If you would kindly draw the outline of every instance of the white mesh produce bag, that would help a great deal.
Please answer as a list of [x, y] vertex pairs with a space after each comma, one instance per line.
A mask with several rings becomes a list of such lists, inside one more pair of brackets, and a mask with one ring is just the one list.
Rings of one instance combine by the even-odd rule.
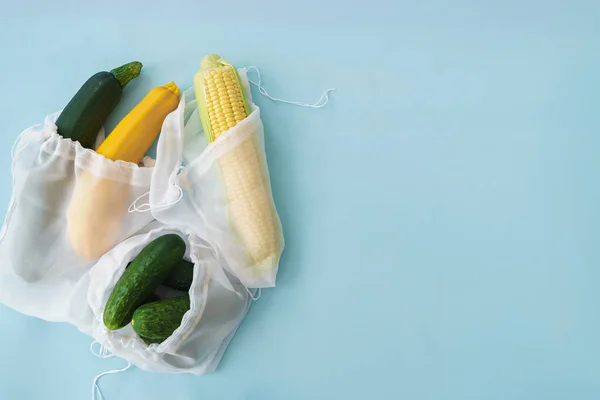
[[[149, 232], [133, 236], [121, 243], [100, 259], [91, 272], [88, 300], [94, 314], [93, 325], [93, 336], [104, 348], [142, 369], [157, 372], [185, 372], [201, 375], [213, 371], [218, 364], [228, 344], [248, 310], [252, 299], [246, 288], [234, 277], [222, 269], [209, 246], [191, 233], [153, 223]], [[111, 292], [127, 266], [144, 247], [154, 239], [173, 232], [184, 239], [187, 248], [185, 258], [194, 263], [194, 278], [189, 292], [190, 302], [190, 309], [184, 316], [180, 326], [165, 341], [148, 345], [135, 333], [131, 323], [123, 328], [112, 331], [106, 328], [103, 321], [104, 310]], [[155, 293], [164, 298], [185, 293], [161, 287]]]
[[[251, 115], [208, 145], [204, 137], [193, 90], [188, 90], [181, 95], [186, 104], [167, 117], [157, 145], [157, 164], [153, 175], [148, 207], [156, 219], [168, 225], [183, 227], [196, 235], [215, 249], [219, 263], [226, 270], [232, 273], [248, 288], [261, 288], [275, 286], [277, 271], [284, 243], [280, 220], [272, 198], [269, 174], [263, 140], [264, 132], [259, 108], [253, 103]], [[247, 97], [251, 99], [246, 71], [242, 69], [238, 72]]]
[[[264, 131], [258, 107], [252, 103], [250, 115], [210, 144], [205, 142], [193, 89], [182, 94], [178, 108], [166, 117], [158, 142], [156, 162], [152, 167], [141, 167], [132, 163], [112, 161], [58, 134], [55, 124], [58, 114], [48, 116], [44, 124], [25, 130], [16, 141], [12, 167], [13, 189], [11, 201], [0, 236], [0, 302], [22, 313], [49, 321], [71, 323], [94, 338], [103, 348], [143, 369], [158, 372], [187, 372], [200, 375], [213, 371], [251, 304], [256, 289], [274, 286], [284, 242], [280, 220], [273, 201], [263, 139]], [[167, 233], [177, 233], [187, 245], [186, 259], [194, 263], [194, 279], [188, 294], [192, 303], [178, 329], [162, 343], [146, 345], [130, 325], [112, 332], [104, 325], [103, 316], [108, 298], [127, 265], [152, 240]], [[242, 68], [239, 73], [247, 98], [251, 98], [246, 71]], [[157, 292], [162, 298], [174, 296], [174, 291], [160, 287]]]
[[91, 311], [86, 301], [89, 284], [89, 271], [100, 257], [118, 243], [138, 231], [152, 220], [152, 216], [141, 213], [128, 213], [127, 208], [136, 198], [149, 190], [153, 169], [141, 167], [131, 163], [111, 161], [91, 150], [83, 148], [78, 142], [63, 138], [57, 132], [55, 123], [58, 113], [47, 116], [44, 124], [24, 130], [15, 141], [12, 168], [13, 181], [12, 196], [0, 236], [0, 302], [22, 313], [47, 320], [71, 323], [87, 333], [91, 331]]

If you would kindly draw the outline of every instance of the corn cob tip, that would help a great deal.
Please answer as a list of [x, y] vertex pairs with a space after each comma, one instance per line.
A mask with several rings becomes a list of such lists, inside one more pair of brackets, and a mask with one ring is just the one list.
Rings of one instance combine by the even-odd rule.
[[180, 96], [180, 90], [178, 86], [173, 82], [170, 82], [163, 86], [163, 87], [173, 93], [179, 98]]
[[201, 70], [205, 70], [215, 68], [219, 68], [228, 65], [219, 55], [215, 54], [209, 54], [202, 59], [200, 64]]

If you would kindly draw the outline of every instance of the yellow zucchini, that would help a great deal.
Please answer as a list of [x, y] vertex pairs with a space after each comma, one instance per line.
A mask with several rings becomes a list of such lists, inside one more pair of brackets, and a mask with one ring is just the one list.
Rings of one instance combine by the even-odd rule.
[[[123, 219], [127, 211], [130, 189], [127, 176], [111, 177], [99, 177], [83, 171], [79, 177], [68, 209], [68, 238], [76, 254], [84, 260], [94, 260], [100, 257], [117, 244], [123, 228]], [[181, 90], [172, 82], [152, 89], [144, 99], [124, 117], [97, 150], [97, 152], [114, 161], [119, 160], [136, 163], [141, 160], [159, 134], [166, 116], [177, 108]]]
[[180, 90], [173, 81], [165, 85], [157, 87], [151, 90], [145, 98], [123, 118], [97, 150], [97, 152], [112, 160], [120, 160], [137, 163], [141, 160], [159, 134], [166, 116], [177, 108], [180, 96]]

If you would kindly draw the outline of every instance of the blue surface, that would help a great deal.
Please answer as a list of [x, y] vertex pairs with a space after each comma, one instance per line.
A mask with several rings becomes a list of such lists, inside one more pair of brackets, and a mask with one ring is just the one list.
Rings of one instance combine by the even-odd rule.
[[[330, 105], [318, 111], [276, 104], [254, 92], [266, 125], [266, 141], [275, 198], [285, 229], [287, 246], [275, 289], [266, 290], [243, 323], [216, 373], [204, 377], [162, 375], [133, 370], [101, 379], [105, 399], [422, 399], [467, 400], [600, 399], [600, 290], [600, 181], [600, 100], [599, 2], [516, 1], [384, 2], [376, 0], [352, 7], [346, 2], [301, 1], [290, 5], [259, 0], [240, 6], [195, 1], [169, 2], [152, 11], [144, 2], [120, 2], [98, 6], [59, 0], [36, 5], [31, 1], [3, 3], [0, 17], [1, 137], [0, 205], [5, 211], [10, 195], [10, 146], [19, 132], [62, 107], [90, 74], [139, 58], [145, 70], [109, 123], [109, 128], [152, 87], [173, 80], [184, 88], [190, 86], [201, 56], [216, 51], [238, 66], [255, 65], [262, 71], [264, 84], [275, 96], [314, 102], [325, 88], [336, 86]], [[81, 399], [89, 397], [93, 375], [124, 365], [120, 359], [99, 360], [87, 351], [91, 340], [70, 326], [39, 321], [0, 306], [0, 399]]]

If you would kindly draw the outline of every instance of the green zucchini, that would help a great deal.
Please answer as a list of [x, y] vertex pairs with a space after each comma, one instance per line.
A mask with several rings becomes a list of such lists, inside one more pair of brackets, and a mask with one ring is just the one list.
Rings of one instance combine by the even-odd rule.
[[185, 295], [166, 299], [140, 306], [133, 314], [132, 325], [135, 332], [147, 343], [160, 343], [173, 334], [173, 333], [181, 324], [184, 315], [190, 308], [190, 300], [188, 295]]
[[139, 75], [142, 67], [141, 63], [136, 61], [124, 65], [107, 72], [98, 72], [89, 78], [61, 112], [56, 122], [57, 130], [61, 136], [77, 141], [85, 148], [93, 148], [98, 134], [108, 117], [120, 100], [122, 96], [123, 89], [128, 83]]
[[117, 282], [110, 295], [104, 311], [103, 318], [105, 326], [111, 330], [120, 329], [129, 323], [136, 308], [142, 305], [183, 257], [186, 249], [186, 245], [183, 239], [175, 234], [167, 234], [157, 238], [144, 247], [131, 263]]
[[176, 290], [183, 291], [189, 291], [193, 280], [194, 268], [194, 264], [186, 260], [182, 260], [175, 266], [171, 272], [163, 282], [163, 285]]

